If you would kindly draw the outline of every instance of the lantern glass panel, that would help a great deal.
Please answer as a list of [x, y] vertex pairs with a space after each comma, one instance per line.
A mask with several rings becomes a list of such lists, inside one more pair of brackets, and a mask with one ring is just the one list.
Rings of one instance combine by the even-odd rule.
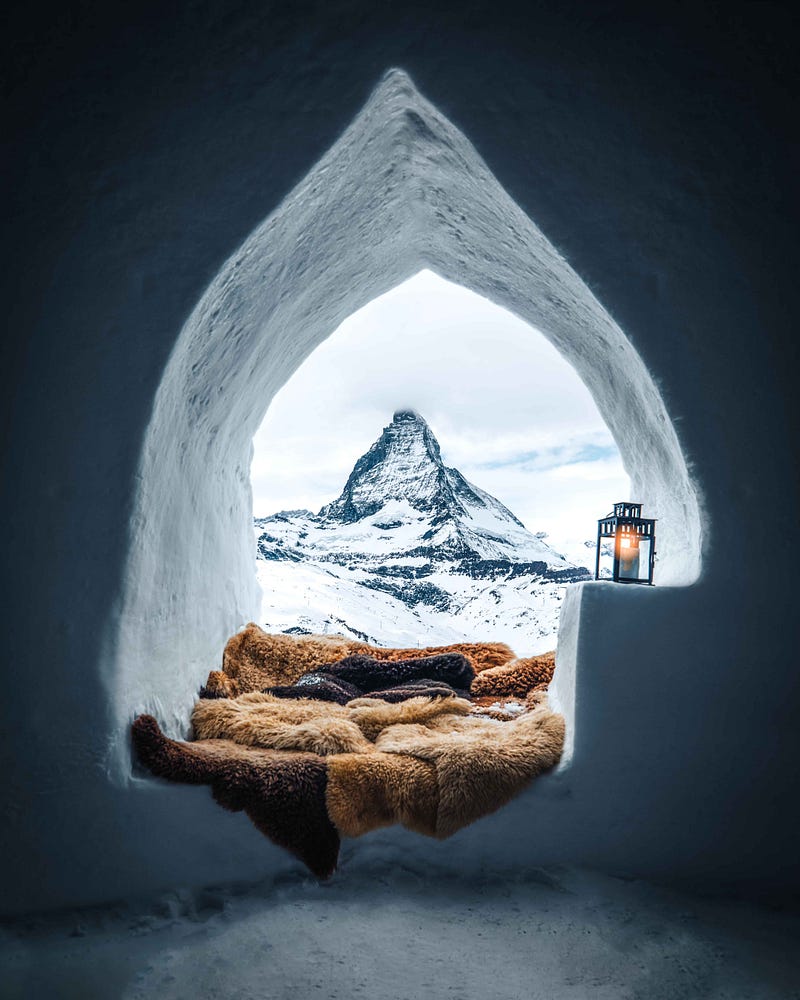
[[648, 581], [652, 540], [632, 534], [619, 540], [619, 579], [629, 581]]
[[614, 544], [613, 539], [603, 538], [600, 543], [599, 578], [608, 580], [612, 579], [613, 574], [614, 556]]

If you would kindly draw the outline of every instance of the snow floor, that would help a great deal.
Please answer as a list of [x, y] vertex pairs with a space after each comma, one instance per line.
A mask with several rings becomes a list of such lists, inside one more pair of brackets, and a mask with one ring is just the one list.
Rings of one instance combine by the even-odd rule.
[[325, 886], [299, 874], [257, 885], [168, 894], [147, 906], [124, 905], [22, 919], [6, 926], [0, 943], [0, 994], [3, 998], [207, 1000], [287, 1000], [291, 998], [398, 1000], [629, 1000], [800, 998], [800, 914], [785, 909], [736, 900], [694, 897], [674, 890], [574, 869], [533, 870], [514, 878], [457, 879], [426, 870], [361, 862], [353, 871], [345, 851], [343, 869]]

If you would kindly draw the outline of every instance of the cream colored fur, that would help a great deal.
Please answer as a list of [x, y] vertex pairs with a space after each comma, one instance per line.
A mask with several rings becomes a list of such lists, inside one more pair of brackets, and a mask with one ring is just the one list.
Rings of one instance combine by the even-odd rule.
[[263, 693], [253, 692], [231, 699], [202, 699], [196, 703], [192, 716], [192, 722], [197, 739], [229, 739], [241, 744], [281, 750], [303, 750], [323, 755], [367, 751], [378, 734], [388, 726], [412, 722], [424, 723], [443, 715], [464, 715], [470, 711], [471, 703], [458, 698], [434, 699], [420, 696], [394, 704], [375, 699], [358, 699], [345, 706], [309, 699], [287, 700]]
[[250, 693], [234, 699], [199, 700], [191, 717], [196, 736], [200, 739], [215, 738], [230, 739], [239, 744], [279, 750], [303, 750], [324, 755], [368, 750], [370, 745], [356, 724], [348, 719], [345, 708], [336, 704], [307, 700], [287, 701], [266, 694]]
[[348, 710], [348, 716], [361, 730], [368, 739], [374, 741], [384, 729], [401, 724], [412, 723], [425, 724], [433, 720], [452, 716], [463, 717], [471, 711], [471, 702], [458, 698], [434, 698], [419, 696], [397, 703], [390, 703], [375, 699], [356, 699], [344, 707]]

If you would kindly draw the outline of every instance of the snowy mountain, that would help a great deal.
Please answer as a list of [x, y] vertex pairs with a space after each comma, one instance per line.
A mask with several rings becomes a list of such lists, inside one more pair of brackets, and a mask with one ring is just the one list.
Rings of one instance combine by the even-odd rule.
[[384, 645], [421, 645], [480, 639], [506, 641], [526, 654], [554, 648], [560, 603], [566, 583], [589, 578], [589, 570], [570, 562], [530, 531], [498, 500], [466, 480], [457, 470], [444, 465], [437, 440], [423, 418], [413, 411], [398, 411], [380, 437], [356, 463], [340, 496], [315, 514], [305, 510], [284, 511], [255, 521], [258, 575], [263, 591], [262, 624], [273, 631], [338, 632]]

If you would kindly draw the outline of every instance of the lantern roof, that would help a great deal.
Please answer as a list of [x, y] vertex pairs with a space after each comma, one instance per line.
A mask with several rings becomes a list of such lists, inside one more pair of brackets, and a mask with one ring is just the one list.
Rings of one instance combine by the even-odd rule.
[[613, 506], [613, 510], [602, 519], [625, 518], [641, 519], [642, 504], [636, 502], [624, 501], [622, 502], [616, 502]]

